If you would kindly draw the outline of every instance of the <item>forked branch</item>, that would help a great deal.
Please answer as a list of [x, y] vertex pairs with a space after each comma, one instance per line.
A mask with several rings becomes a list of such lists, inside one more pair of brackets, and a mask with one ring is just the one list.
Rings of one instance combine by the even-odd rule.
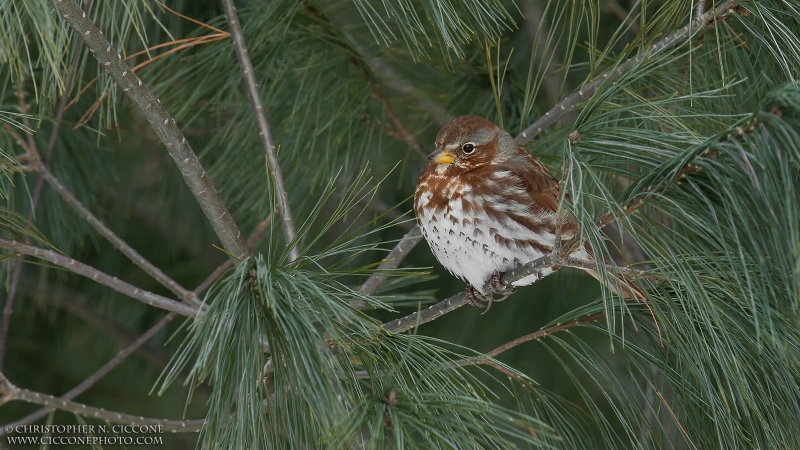
[[260, 139], [269, 163], [269, 170], [271, 175], [275, 193], [277, 206], [282, 219], [282, 229], [286, 244], [292, 246], [289, 252], [289, 261], [295, 261], [300, 254], [295, 241], [296, 232], [281, 169], [279, 165], [274, 142], [271, 135], [269, 124], [266, 118], [260, 92], [257, 83], [254, 70], [247, 49], [245, 41], [235, 8], [232, 0], [222, 0], [223, 6], [230, 30], [230, 34], [238, 60], [240, 65], [250, 101], [253, 108]]
[[197, 313], [196, 309], [188, 305], [135, 287], [125, 282], [55, 251], [32, 246], [8, 239], [0, 238], [0, 248], [5, 248], [24, 255], [32, 256], [51, 263], [93, 280], [127, 296], [149, 305], [189, 317], [193, 317]]
[[162, 426], [164, 431], [171, 432], [198, 432], [202, 427], [205, 420], [173, 420], [155, 419], [109, 411], [58, 398], [53, 396], [32, 391], [15, 386], [0, 372], [0, 405], [16, 400], [42, 405], [52, 408], [71, 412], [85, 417], [89, 417], [110, 422], [134, 425], [151, 425]]
[[[71, 400], [84, 392], [93, 386], [108, 373], [120, 364], [161, 330], [176, 317], [175, 313], [168, 314], [133, 342], [123, 349], [109, 361], [87, 378], [59, 398], [61, 400]], [[45, 407], [26, 416], [19, 420], [0, 429], [0, 434], [10, 426], [23, 425], [32, 423], [44, 417], [52, 411], [53, 407]]]
[[153, 94], [122, 58], [88, 16], [77, 4], [74, 0], [54, 0], [55, 7], [71, 26], [81, 37], [94, 56], [116, 83], [139, 108], [163, 143], [179, 169], [187, 185], [194, 195], [226, 252], [238, 260], [242, 259], [246, 256], [244, 239], [228, 210], [188, 142], [174, 120]]

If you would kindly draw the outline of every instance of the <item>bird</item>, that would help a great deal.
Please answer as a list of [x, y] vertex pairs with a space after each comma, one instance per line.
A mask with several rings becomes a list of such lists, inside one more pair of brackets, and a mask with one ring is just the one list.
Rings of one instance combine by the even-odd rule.
[[[501, 274], [551, 253], [555, 243], [560, 191], [559, 184], [544, 165], [514, 140], [508, 132], [486, 119], [475, 116], [459, 116], [444, 124], [435, 139], [435, 150], [427, 157], [431, 162], [418, 179], [414, 199], [414, 209], [419, 227], [436, 259], [452, 274], [467, 283], [465, 302], [475, 306], [490, 308], [494, 294], [504, 295], [498, 301], [506, 299], [513, 291], [513, 287], [529, 285], [553, 272], [552, 266], [507, 285], [501, 282]], [[644, 293], [626, 276], [618, 275], [619, 283], [608, 279], [609, 288], [624, 298], [644, 301]], [[575, 217], [565, 211], [561, 215], [561, 240], [564, 245], [581, 232]], [[586, 242], [568, 256], [586, 261], [594, 262], [593, 252]], [[596, 269], [590, 267], [583, 269], [602, 282]]]

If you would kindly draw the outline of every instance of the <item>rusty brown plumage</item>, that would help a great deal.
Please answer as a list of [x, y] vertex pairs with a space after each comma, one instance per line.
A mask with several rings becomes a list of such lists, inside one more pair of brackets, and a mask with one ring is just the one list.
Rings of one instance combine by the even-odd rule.
[[[436, 137], [436, 150], [428, 157], [433, 161], [419, 177], [415, 198], [415, 213], [422, 232], [439, 262], [452, 273], [468, 283], [468, 300], [502, 288], [499, 283], [499, 274], [550, 253], [553, 249], [559, 199], [559, 184], [541, 162], [516, 143], [508, 133], [485, 119], [473, 116], [460, 116], [445, 124]], [[579, 227], [571, 214], [562, 214], [561, 239], [564, 244], [579, 233]], [[624, 280], [622, 294], [626, 297], [639, 297], [642, 293], [628, 280]], [[527, 285], [550, 273], [553, 269], [546, 269], [512, 284]], [[592, 250], [584, 245], [570, 256], [589, 261], [593, 260]], [[585, 269], [598, 279], [597, 271]]]

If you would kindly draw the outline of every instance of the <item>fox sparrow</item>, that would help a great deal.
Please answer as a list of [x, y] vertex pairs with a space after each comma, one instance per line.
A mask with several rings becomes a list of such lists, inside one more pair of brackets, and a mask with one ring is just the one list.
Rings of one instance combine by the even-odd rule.
[[[509, 133], [483, 118], [472, 116], [460, 116], [445, 124], [436, 137], [436, 150], [427, 157], [432, 161], [419, 178], [415, 195], [415, 211], [420, 228], [437, 260], [454, 275], [467, 282], [467, 302], [478, 307], [482, 299], [491, 304], [493, 293], [504, 294], [503, 300], [511, 293], [511, 287], [500, 284], [501, 273], [551, 253], [554, 244], [559, 193], [559, 185], [542, 163], [514, 141]], [[566, 213], [562, 215], [561, 238], [564, 244], [579, 233], [579, 227], [572, 216]], [[628, 280], [621, 279], [622, 295], [627, 298], [643, 298], [639, 289]], [[513, 286], [528, 285], [553, 272], [553, 268], [548, 268], [514, 282]], [[593, 261], [592, 251], [586, 246], [577, 248], [570, 256], [584, 260]], [[597, 271], [584, 269], [598, 279]], [[616, 286], [609, 286], [616, 292]]]

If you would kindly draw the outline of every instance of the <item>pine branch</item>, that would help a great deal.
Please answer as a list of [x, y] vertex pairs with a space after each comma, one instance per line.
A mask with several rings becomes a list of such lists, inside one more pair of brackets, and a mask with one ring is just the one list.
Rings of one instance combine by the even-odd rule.
[[[413, 313], [401, 318], [385, 323], [382, 327], [391, 332], [400, 333], [436, 319], [466, 304], [465, 293], [463, 291], [444, 300], [421, 311]], [[503, 283], [508, 284], [526, 277], [537, 272], [555, 265], [554, 253], [551, 253], [506, 273], [501, 279]]]
[[[176, 317], [176, 313], [169, 313], [133, 342], [123, 349], [110, 360], [90, 376], [60, 397], [59, 400], [71, 400], [84, 392], [93, 386], [102, 378], [113, 369], [119, 365], [167, 325]], [[46, 407], [32, 413], [15, 422], [2, 427], [2, 430], [19, 425], [23, 425], [32, 423], [49, 414], [54, 408]]]
[[483, 358], [495, 358], [500, 354], [524, 343], [540, 339], [552, 334], [572, 328], [579, 325], [596, 321], [606, 317], [606, 313], [603, 312], [591, 315], [562, 324], [558, 324], [553, 326], [541, 329], [537, 331], [510, 341], [480, 356], [464, 360], [466, 364], [473, 364]]
[[[681, 43], [697, 31], [714, 26], [717, 21], [726, 19], [730, 14], [740, 8], [734, 1], [730, 0], [723, 5], [698, 17], [688, 25], [673, 33], [666, 38], [650, 47], [648, 51], [643, 52], [604, 74], [599, 78], [587, 84], [576, 93], [571, 95], [554, 107], [514, 139], [521, 145], [525, 145], [546, 127], [553, 124], [569, 111], [590, 97], [608, 80], [613, 81], [629, 71], [637, 64], [645, 59], [656, 55]], [[435, 319], [466, 304], [462, 292], [449, 298], [418, 313], [414, 313], [402, 318], [387, 323], [383, 326], [391, 331], [401, 332]], [[540, 270], [548, 266], [540, 266], [549, 255], [514, 270]], [[577, 244], [576, 237], [561, 249], [563, 254], [569, 249], [573, 249]], [[601, 227], [613, 221], [613, 214], [610, 220], [603, 219], [596, 222]], [[503, 281], [509, 283], [517, 280], [503, 277]], [[564, 265], [563, 257], [558, 259]], [[635, 206], [632, 211], [639, 207]]]
[[240, 66], [255, 117], [260, 139], [269, 163], [269, 168], [272, 179], [278, 206], [282, 219], [282, 228], [286, 244], [291, 246], [288, 258], [289, 262], [296, 260], [300, 254], [295, 241], [297, 232], [294, 225], [290, 207], [288, 194], [285, 187], [282, 172], [278, 162], [274, 144], [264, 110], [252, 63], [249, 57], [245, 41], [234, 5], [232, 0], [221, 0], [230, 29], [230, 34]]
[[42, 405], [55, 409], [67, 411], [83, 416], [115, 423], [134, 425], [148, 425], [161, 426], [166, 432], [199, 432], [206, 420], [171, 420], [147, 418], [110, 411], [100, 408], [91, 407], [78, 403], [14, 386], [4, 375], [0, 372], [0, 405], [16, 400]]
[[6, 248], [22, 254], [36, 257], [54, 264], [82, 276], [89, 278], [122, 294], [126, 295], [143, 303], [188, 317], [193, 317], [198, 313], [196, 309], [188, 305], [140, 289], [87, 265], [54, 251], [35, 247], [12, 240], [0, 238], [0, 248]]
[[234, 221], [191, 147], [173, 119], [153, 94], [142, 82], [130, 67], [126, 64], [91, 20], [73, 0], [54, 0], [55, 7], [81, 37], [94, 56], [114, 80], [139, 108], [164, 144], [178, 167], [187, 185], [194, 195], [225, 250], [233, 257], [240, 260], [246, 257], [244, 240]]
[[687, 25], [658, 42], [592, 81], [556, 105], [522, 132], [514, 139], [521, 145], [525, 145], [543, 130], [557, 121], [574, 108], [588, 99], [602, 86], [608, 82], [614, 81], [630, 71], [643, 61], [666, 51], [680, 44], [688, 39], [695, 33], [712, 27], [719, 21], [724, 20], [734, 12], [738, 12], [741, 8], [735, 1], [729, 0], [722, 5], [697, 17]]

